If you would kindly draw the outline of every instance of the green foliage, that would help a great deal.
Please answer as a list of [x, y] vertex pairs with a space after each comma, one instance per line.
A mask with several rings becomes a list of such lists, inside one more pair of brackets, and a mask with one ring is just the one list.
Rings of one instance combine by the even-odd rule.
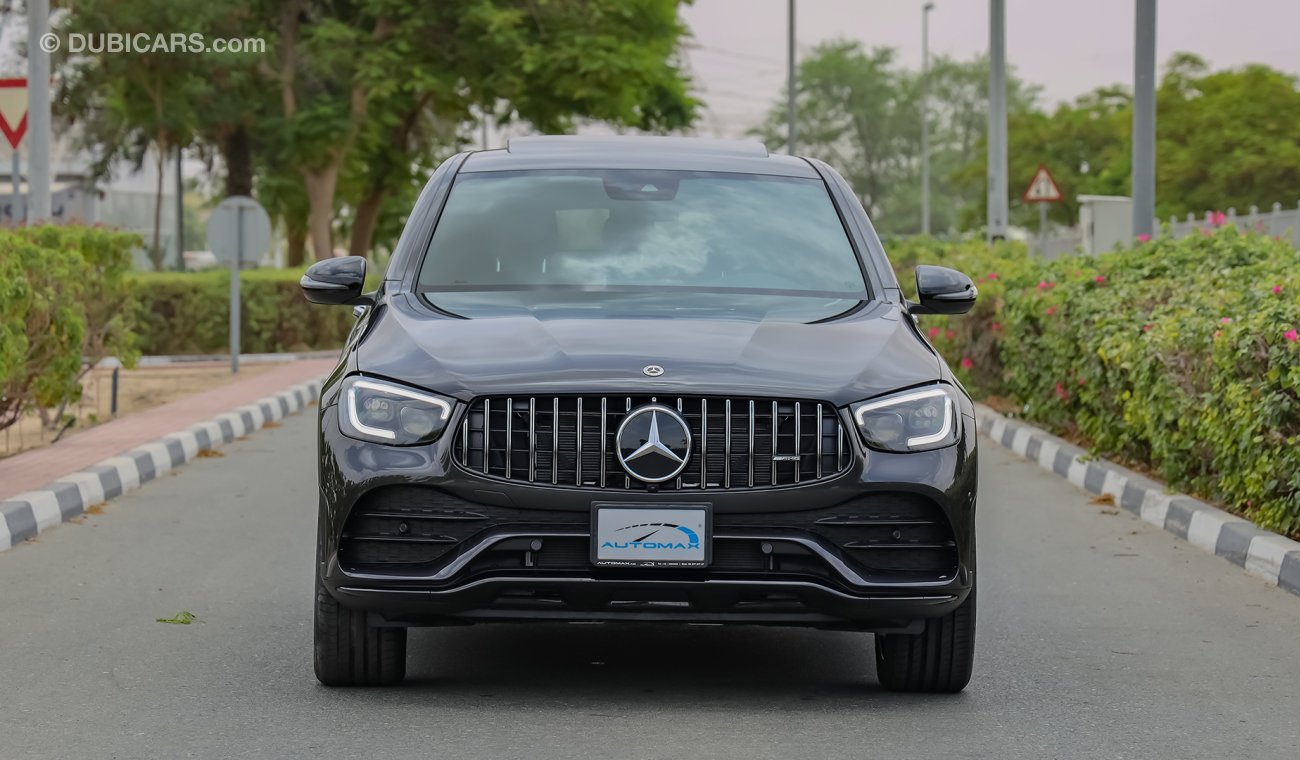
[[80, 379], [86, 370], [107, 355], [118, 355], [130, 364], [133, 358], [130, 316], [122, 309], [132, 249], [140, 244], [138, 236], [104, 229], [73, 226], [40, 226], [0, 229], [0, 332], [0, 429], [16, 423], [23, 412], [34, 407], [51, 408], [76, 400], [80, 394]]
[[1231, 208], [1244, 212], [1252, 203], [1263, 207], [1276, 201], [1291, 206], [1300, 185], [1300, 145], [1295, 136], [1295, 125], [1300, 122], [1300, 78], [1259, 64], [1211, 73], [1203, 61], [1185, 53], [1174, 58], [1167, 67], [1157, 98], [1157, 151], [1158, 213], [1163, 217]]
[[[878, 229], [885, 234], [913, 233], [920, 229], [921, 75], [898, 66], [893, 48], [865, 49], [860, 42], [836, 41], [821, 44], [798, 63], [797, 152], [827, 161], [844, 175], [875, 220]], [[929, 79], [932, 230], [952, 230], [962, 225], [962, 208], [983, 201], [984, 183], [982, 175], [972, 184], [957, 172], [978, 158], [987, 124], [987, 59], [979, 58], [964, 62], [940, 56], [932, 62]], [[784, 94], [772, 107], [764, 123], [752, 131], [773, 150], [784, 147], [787, 137], [787, 108]], [[1015, 111], [1028, 109], [1036, 93], [1012, 75], [1008, 79], [1010, 108]]]
[[103, 171], [121, 157], [140, 164], [150, 148], [184, 147], [205, 157], [220, 155], [227, 173], [226, 193], [254, 193], [285, 226], [295, 258], [309, 233], [318, 258], [331, 256], [335, 223], [351, 234], [353, 253], [369, 253], [373, 239], [390, 248], [430, 167], [465, 144], [476, 112], [489, 111], [501, 122], [525, 121], [542, 131], [567, 131], [583, 119], [658, 132], [690, 125], [696, 110], [678, 54], [686, 30], [676, 13], [681, 0], [282, 0], [210, 0], [200, 3], [165, 0], [81, 0], [61, 21], [59, 32], [200, 33], [207, 38], [260, 38], [266, 52], [189, 54], [161, 51], [129, 54], [88, 53], [59, 60], [59, 115], [78, 123]]
[[155, 621], [159, 623], [181, 625], [188, 625], [197, 620], [197, 616], [188, 611], [183, 611], [170, 618], [159, 618]]
[[999, 396], [1017, 405], [1026, 417], [1087, 442], [1096, 453], [1149, 467], [1171, 484], [1221, 502], [1275, 531], [1300, 536], [1300, 338], [1300, 280], [1293, 247], [1265, 236], [1244, 235], [1226, 227], [1216, 233], [1175, 240], [1166, 238], [1094, 257], [1069, 257], [1047, 262], [1029, 258], [1018, 245], [987, 249], [980, 241], [946, 248], [927, 241], [910, 241], [900, 249], [899, 259], [944, 264], [967, 271], [981, 288], [980, 301], [973, 314], [957, 318], [925, 317], [920, 324], [966, 385], [983, 394]]
[[60, 116], [77, 124], [76, 137], [96, 159], [91, 170], [96, 179], [106, 177], [121, 160], [139, 167], [149, 159], [159, 174], [150, 255], [155, 268], [162, 268], [164, 252], [159, 246], [162, 163], [176, 148], [189, 146], [212, 122], [214, 115], [230, 110], [229, 93], [222, 93], [233, 72], [256, 64], [257, 54], [184, 52], [198, 41], [187, 38], [191, 32], [207, 32], [210, 38], [236, 34], [230, 22], [233, 0], [211, 0], [201, 3], [166, 0], [79, 0], [73, 12], [61, 15], [57, 31], [62, 37], [73, 33], [98, 36], [124, 33], [150, 46], [161, 40], [168, 49], [134, 53], [62, 54], [57, 57], [59, 87], [55, 107]]
[[[225, 354], [229, 352], [229, 271], [221, 269], [195, 273], [138, 273], [131, 278], [132, 297], [139, 325], [136, 343], [145, 355]], [[341, 346], [355, 320], [348, 308], [314, 305], [305, 301], [298, 283], [303, 270], [252, 270], [241, 273], [241, 352], [266, 353], [332, 349]]]
[[[1038, 212], [1035, 204], [1021, 202], [1021, 193], [1031, 180], [1040, 164], [1047, 165], [1062, 192], [1063, 200], [1048, 205], [1050, 219], [1073, 226], [1078, 220], [1079, 194], [1128, 195], [1131, 163], [1129, 140], [1132, 119], [1131, 96], [1127, 91], [1113, 87], [1098, 89], [1079, 98], [1072, 104], [1062, 104], [1049, 114], [1038, 110], [1011, 111], [1008, 116], [1009, 174], [1010, 179], [1012, 222], [1036, 229]], [[986, 154], [983, 145], [960, 174], [963, 185], [982, 192], [986, 185]], [[969, 218], [982, 220], [984, 216], [983, 196], [979, 196]], [[1175, 188], [1160, 184], [1160, 195], [1176, 192]]]
[[[1157, 216], [1164, 218], [1233, 207], [1243, 212], [1251, 205], [1294, 204], [1300, 181], [1300, 144], [1294, 139], [1294, 125], [1300, 121], [1300, 79], [1258, 64], [1214, 73], [1195, 55], [1180, 53], [1169, 59], [1157, 93]], [[1078, 194], [1130, 195], [1132, 100], [1130, 89], [1118, 86], [1102, 87], [1050, 112], [1011, 109], [1008, 120], [1009, 168], [1013, 223], [1036, 227], [1037, 209], [1018, 198], [1040, 163], [1048, 166], [1066, 198], [1048, 207], [1052, 220], [1071, 225], [1078, 222]], [[982, 192], [985, 181], [985, 155], [983, 146], [956, 175], [962, 188]], [[983, 195], [979, 195], [968, 217], [983, 219]]]

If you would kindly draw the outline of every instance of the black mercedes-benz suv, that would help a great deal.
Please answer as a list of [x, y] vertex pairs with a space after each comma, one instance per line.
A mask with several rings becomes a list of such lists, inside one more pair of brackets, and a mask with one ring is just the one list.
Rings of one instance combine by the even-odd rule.
[[377, 289], [364, 293], [366, 260], [352, 256], [318, 262], [301, 279], [309, 301], [354, 306], [358, 321], [321, 396], [319, 423], [319, 512], [315, 604], [315, 671], [329, 685], [390, 685], [404, 678], [407, 627], [506, 621], [629, 621], [810, 626], [875, 632], [878, 678], [887, 689], [958, 692], [970, 679], [975, 622], [976, 437], [972, 403], [917, 326], [914, 315], [965, 312], [977, 296], [971, 280], [949, 268], [917, 267], [918, 303], [905, 300], [871, 224], [845, 180], [819, 160], [771, 154], [759, 143], [679, 138], [532, 137], [511, 140], [507, 149], [458, 154], [439, 166], [422, 192]]

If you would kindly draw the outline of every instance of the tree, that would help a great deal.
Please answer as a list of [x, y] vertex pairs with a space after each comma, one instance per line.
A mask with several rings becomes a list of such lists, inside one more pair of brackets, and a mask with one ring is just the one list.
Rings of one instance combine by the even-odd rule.
[[284, 123], [290, 134], [309, 203], [308, 231], [317, 258], [332, 255], [332, 229], [339, 179], [355, 157], [379, 158], [382, 166], [359, 185], [353, 210], [353, 251], [368, 250], [379, 208], [390, 191], [389, 181], [429, 158], [436, 145], [437, 123], [463, 120], [472, 104], [490, 103], [501, 108], [500, 120], [524, 119], [543, 131], [568, 130], [576, 118], [589, 118], [625, 126], [653, 129], [686, 126], [694, 118], [694, 103], [686, 93], [687, 81], [677, 65], [677, 48], [684, 29], [677, 17], [678, 0], [467, 0], [454, 2], [371, 0], [317, 7], [305, 0], [289, 0], [281, 10], [279, 75]]
[[[842, 172], [868, 210], [877, 211], [886, 201], [888, 193], [908, 171], [908, 165], [915, 161], [919, 144], [919, 130], [909, 125], [918, 115], [903, 75], [894, 65], [895, 51], [887, 48], [864, 49], [859, 42], [838, 41], [821, 44], [797, 65], [796, 121], [800, 152], [829, 162]], [[773, 148], [784, 145], [787, 129], [785, 97], [772, 105], [767, 119], [753, 132]]]
[[[832, 163], [853, 187], [879, 230], [887, 234], [916, 233], [920, 228], [921, 74], [898, 67], [892, 48], [865, 49], [859, 42], [837, 41], [820, 45], [798, 65], [797, 115], [800, 152]], [[962, 208], [983, 192], [983, 178], [973, 187], [958, 173], [982, 149], [987, 120], [987, 61], [983, 57], [964, 62], [941, 56], [932, 63], [929, 75], [929, 98], [932, 224], [935, 229], [957, 229]], [[751, 132], [775, 149], [785, 144], [787, 109], [784, 98], [774, 103], [764, 123]], [[1012, 76], [1008, 77], [1010, 111], [1028, 110], [1038, 91]]]
[[1243, 211], [1253, 204], [1264, 206], [1274, 201], [1293, 204], [1300, 193], [1300, 142], [1296, 138], [1296, 125], [1300, 123], [1300, 91], [1296, 77], [1259, 64], [1210, 73], [1204, 61], [1190, 54], [1177, 54], [1168, 62], [1157, 96], [1157, 213], [1163, 218], [1175, 213], [1179, 215], [1233, 207]]
[[[1098, 88], [1070, 104], [1061, 104], [1051, 115], [1039, 110], [1022, 109], [1008, 114], [1008, 133], [1011, 222], [1023, 226], [1036, 226], [1038, 212], [1034, 205], [1022, 203], [1020, 193], [1031, 181], [1040, 164], [1047, 166], [1062, 192], [1063, 201], [1048, 204], [1049, 218], [1065, 225], [1077, 224], [1078, 217], [1078, 194], [1124, 195], [1128, 188], [1130, 159], [1127, 148], [1131, 126], [1131, 96], [1121, 88]], [[984, 187], [986, 166], [985, 141], [983, 137], [976, 153], [958, 173], [960, 181], [968, 188], [979, 191], [968, 199], [965, 219], [971, 226], [978, 226], [984, 218]]]
[[[199, 43], [188, 36], [190, 30], [206, 34], [206, 38], [248, 36], [256, 16], [239, 0], [209, 0], [203, 3], [182, 3], [171, 0], [80, 0], [73, 11], [59, 16], [57, 33], [66, 38], [72, 33], [84, 35], [92, 49], [67, 54], [58, 63], [60, 85], [55, 109], [65, 122], [74, 127], [79, 144], [93, 154], [92, 179], [103, 179], [122, 161], [138, 169], [152, 154], [158, 173], [151, 258], [156, 268], [162, 268], [161, 231], [161, 198], [165, 161], [178, 149], [196, 145], [213, 148], [226, 158], [228, 192], [247, 195], [251, 190], [251, 158], [239, 155], [241, 150], [251, 155], [248, 135], [262, 109], [249, 103], [247, 98], [257, 91], [257, 52], [198, 51]], [[119, 44], [132, 43], [130, 52], [108, 48], [114, 36]]]
[[308, 239], [317, 258], [332, 256], [336, 217], [347, 218], [353, 252], [368, 251], [385, 215], [404, 212], [428, 167], [462, 145], [461, 128], [474, 106], [490, 108], [500, 122], [525, 121], [543, 131], [567, 131], [585, 119], [646, 130], [675, 129], [692, 123], [696, 106], [679, 63], [679, 44], [685, 29], [676, 13], [681, 0], [215, 0], [201, 4], [154, 0], [81, 0], [61, 31], [171, 32], [181, 28], [215, 38], [258, 37], [267, 43], [263, 53], [182, 55], [158, 51], [117, 56], [94, 53], [64, 63], [67, 88], [61, 112], [88, 127], [82, 131], [106, 166], [120, 158], [142, 156], [148, 146], [192, 146], [201, 156], [223, 158], [227, 194], [257, 193], [285, 225], [292, 262]]
[[[1296, 77], [1259, 65], [1211, 73], [1202, 58], [1181, 52], [1167, 62], [1157, 93], [1157, 216], [1163, 218], [1232, 207], [1244, 210], [1254, 203], [1263, 206], [1274, 201], [1291, 203], [1300, 191], [1300, 145], [1294, 138], [1294, 125], [1300, 122], [1300, 85]], [[1027, 110], [1009, 115], [1009, 140], [1013, 222], [1027, 226], [1035, 224], [1036, 210], [1020, 202], [1017, 190], [1031, 179], [1039, 163], [1047, 164], [1062, 191], [1064, 201], [1049, 205], [1050, 218], [1067, 225], [1077, 224], [1079, 194], [1130, 195], [1132, 96], [1127, 87], [1111, 86], [1097, 89], [1051, 111]], [[967, 187], [979, 187], [983, 181], [985, 163], [981, 154], [960, 170], [959, 177]], [[968, 219], [982, 218], [982, 201], [968, 208]]]

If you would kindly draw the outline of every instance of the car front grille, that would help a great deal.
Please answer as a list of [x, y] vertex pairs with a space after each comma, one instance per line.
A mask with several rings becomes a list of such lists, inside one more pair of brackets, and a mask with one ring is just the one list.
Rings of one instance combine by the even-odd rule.
[[757, 489], [800, 484], [832, 477], [844, 471], [853, 457], [845, 429], [834, 406], [814, 401], [743, 398], [657, 396], [542, 396], [480, 398], [473, 401], [464, 417], [453, 446], [454, 457], [462, 467], [485, 476], [551, 486], [600, 488], [614, 490], [647, 490], [647, 484], [627, 475], [617, 460], [615, 435], [623, 418], [631, 410], [650, 402], [675, 407], [691, 428], [692, 442], [686, 469], [675, 479], [650, 486], [651, 490]]

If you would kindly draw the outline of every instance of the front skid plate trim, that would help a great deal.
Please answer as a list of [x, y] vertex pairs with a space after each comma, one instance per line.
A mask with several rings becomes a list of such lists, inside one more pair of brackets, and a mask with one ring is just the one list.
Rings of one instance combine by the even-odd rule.
[[[535, 531], [512, 531], [495, 533], [484, 538], [431, 575], [403, 575], [399, 576], [341, 571], [344, 578], [381, 582], [443, 582], [452, 578], [473, 560], [496, 544], [513, 538], [533, 538], [590, 536], [586, 533]], [[936, 588], [950, 586], [955, 580], [951, 577], [930, 581], [891, 582], [887, 583], [873, 582], [864, 578], [846, 563], [818, 541], [800, 536], [768, 535], [715, 534], [713, 539], [736, 540], [769, 540], [796, 543], [815, 553], [851, 585], [862, 588]]]

